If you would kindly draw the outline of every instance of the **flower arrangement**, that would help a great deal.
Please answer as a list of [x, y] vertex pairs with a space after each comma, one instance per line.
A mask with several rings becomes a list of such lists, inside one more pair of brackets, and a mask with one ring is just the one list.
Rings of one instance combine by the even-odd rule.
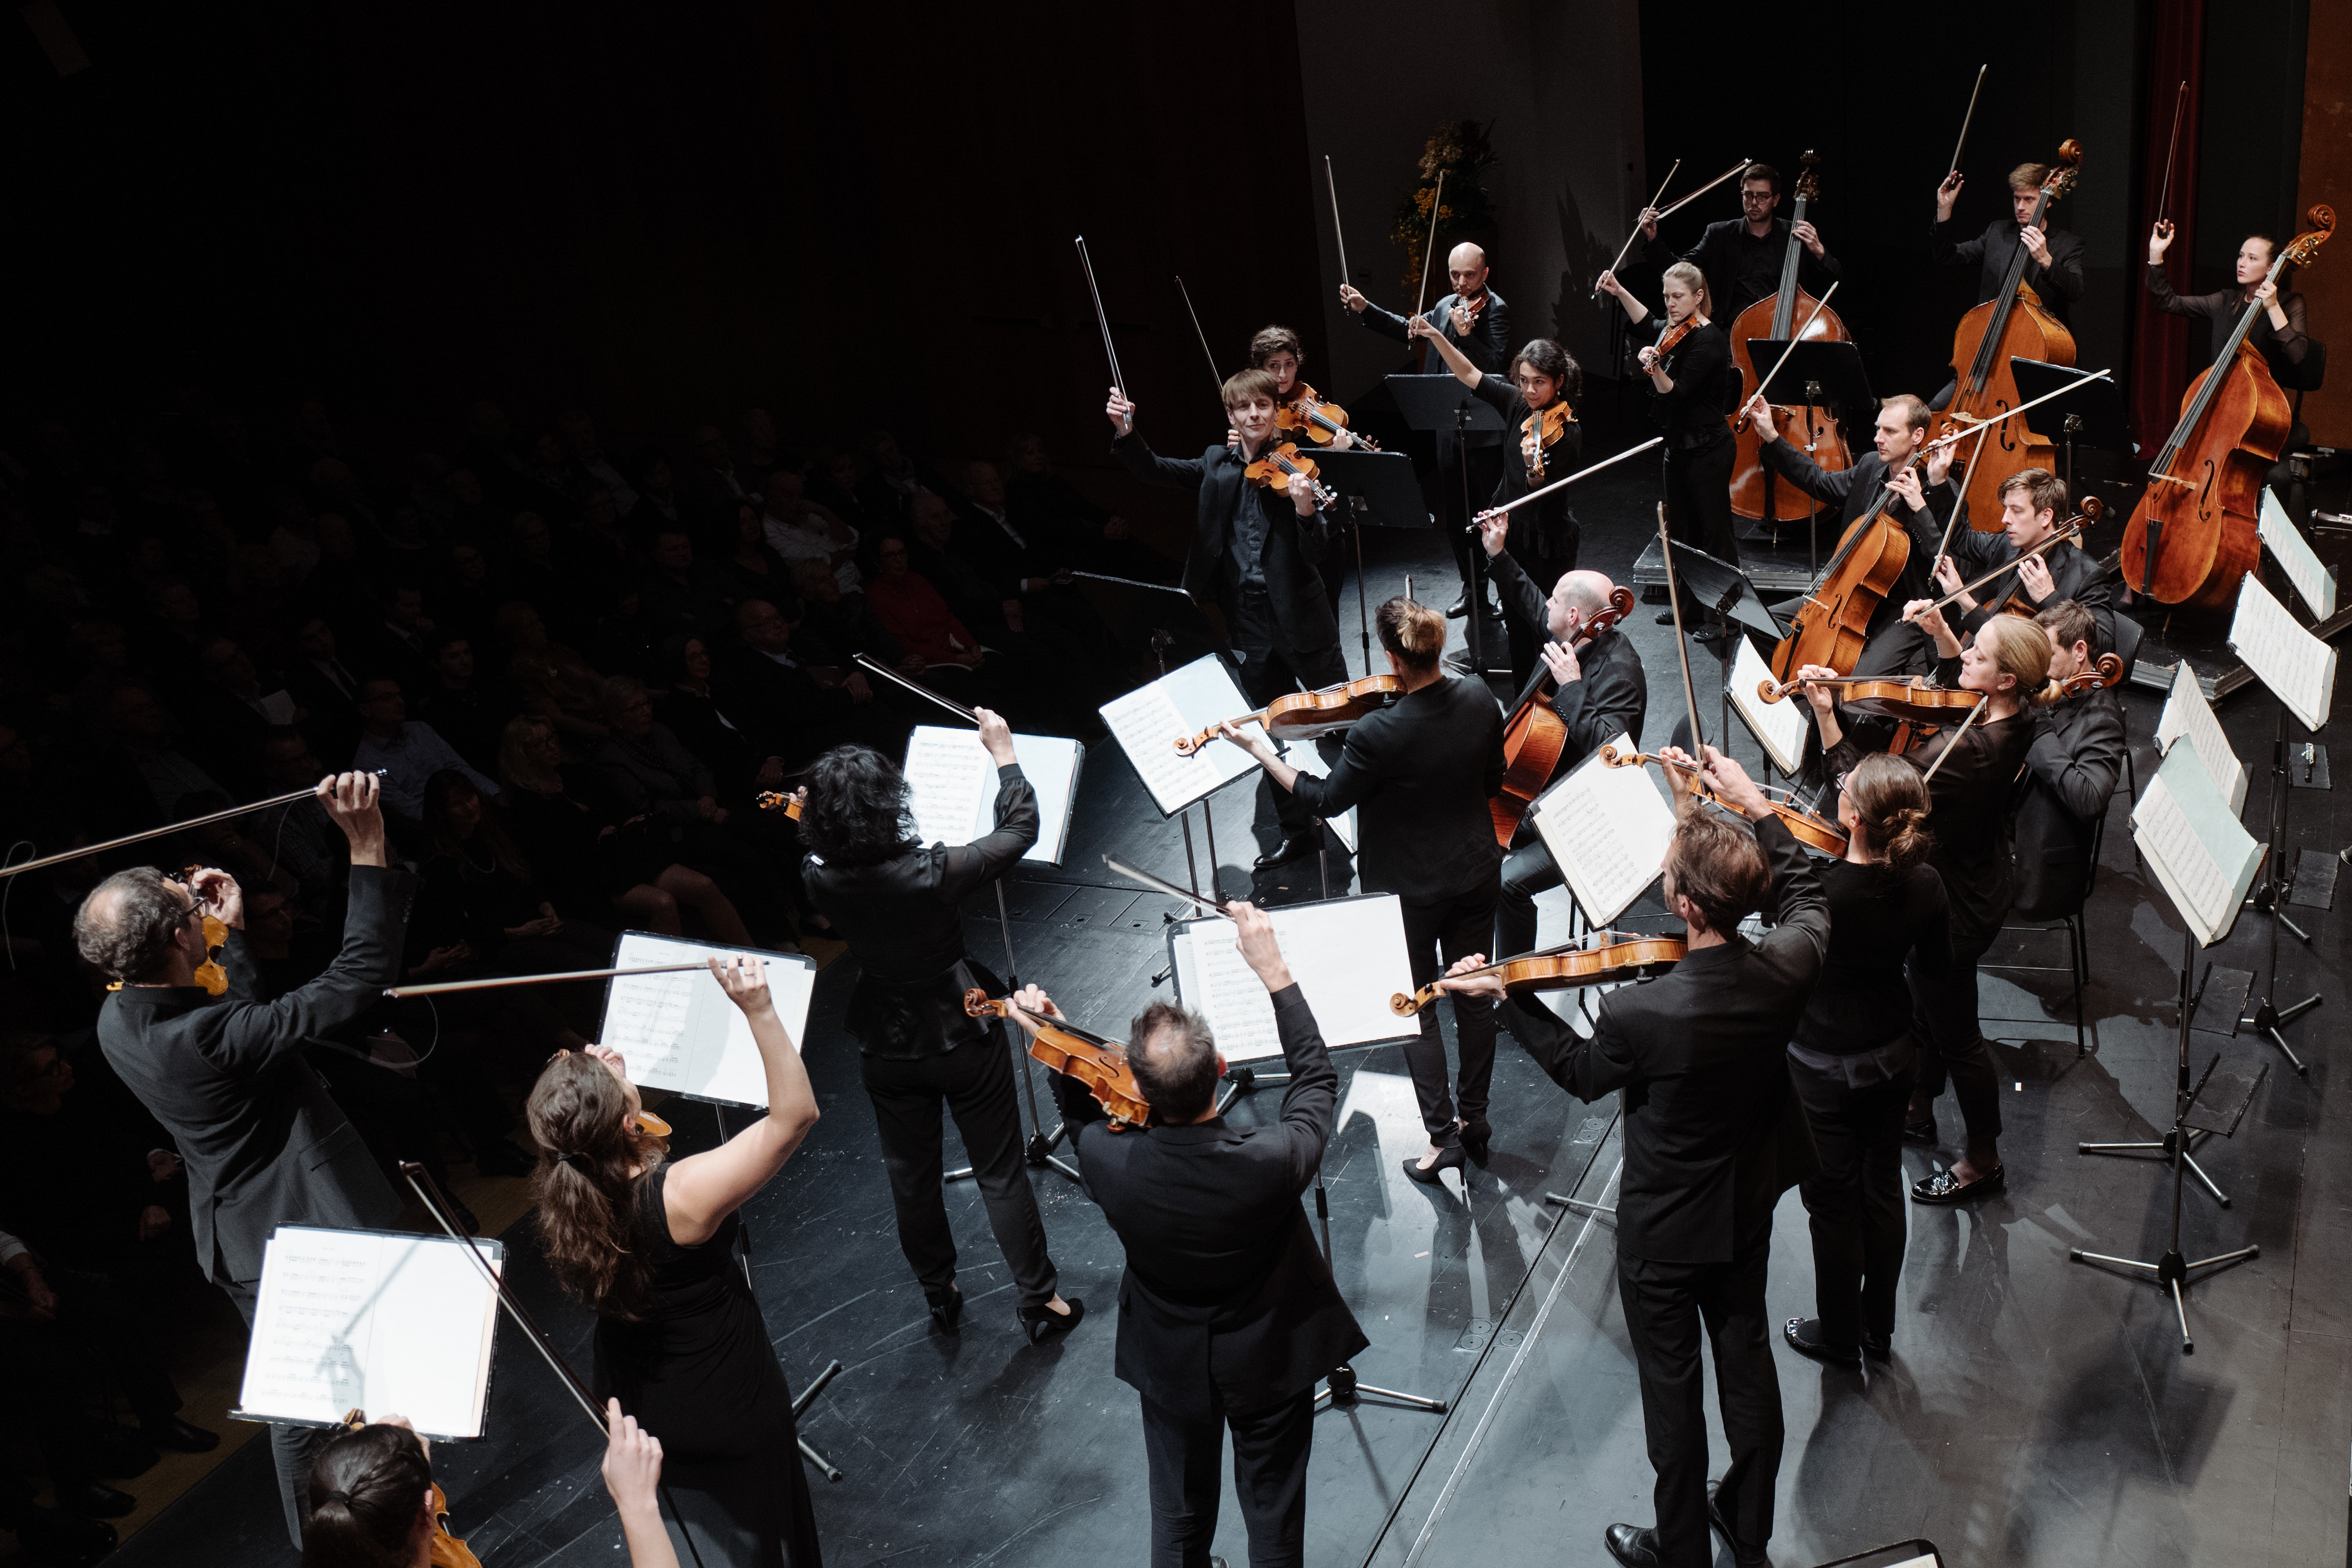
[[1454, 237], [1490, 226], [1495, 214], [1484, 183], [1496, 159], [1486, 128], [1472, 120], [1443, 122], [1428, 136], [1413, 188], [1398, 205], [1391, 238], [1405, 251], [1404, 284], [1409, 290], [1418, 288], [1423, 274], [1424, 247], [1431, 242], [1432, 207], [1437, 204], [1439, 177], [1444, 174], [1444, 201], [1436, 209], [1436, 242], [1443, 247]]

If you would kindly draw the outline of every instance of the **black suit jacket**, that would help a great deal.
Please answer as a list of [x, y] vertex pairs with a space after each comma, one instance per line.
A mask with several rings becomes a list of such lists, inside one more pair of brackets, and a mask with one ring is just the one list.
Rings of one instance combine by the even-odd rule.
[[[1511, 337], [1509, 308], [1499, 293], [1489, 287], [1486, 303], [1467, 339], [1455, 335], [1449, 314], [1460, 297], [1450, 292], [1423, 313], [1481, 371], [1503, 375], [1517, 348]], [[1449, 368], [1433, 348], [1411, 337], [1406, 327], [1410, 318], [1368, 303], [1359, 319], [1368, 329], [1413, 347], [1419, 355], [1418, 371], [1426, 374], [1449, 373]], [[1490, 446], [1502, 443], [1503, 434], [1479, 429], [1468, 434], [1467, 445]], [[1441, 453], [1450, 450], [1457, 439], [1450, 428], [1433, 433]]]
[[1691, 953], [1662, 978], [1618, 988], [1603, 997], [1591, 1041], [1578, 1041], [1563, 1024], [1549, 1043], [1530, 1050], [1556, 1082], [1588, 1102], [1622, 1089], [1625, 1165], [1617, 1205], [1620, 1253], [1659, 1262], [1729, 1262], [1738, 1236], [1771, 1209], [1781, 1189], [1778, 1134], [1789, 1089], [1785, 1050], [1824, 964], [1830, 934], [1829, 901], [1804, 850], [1776, 819], [1767, 819], [1755, 831], [1771, 863], [1780, 922], [1760, 944], [1734, 934], [1726, 943]]
[[[1910, 553], [1894, 587], [1883, 597], [1869, 623], [1865, 636], [1875, 639], [1892, 629], [1899, 629], [1908, 642], [1928, 648], [1923, 634], [1899, 622], [1903, 606], [1917, 598], [1937, 596], [1932, 577], [1933, 559], [1946, 522], [1957, 504], [1949, 486], [1927, 486], [1922, 476], [1923, 493], [1928, 502], [1927, 508], [1914, 508], [1903, 499], [1891, 499], [1886, 510], [1911, 538]], [[1824, 470], [1798, 445], [1783, 438], [1762, 445], [1760, 455], [1767, 466], [1817, 500], [1841, 505], [1840, 544], [1847, 531], [1884, 491], [1890, 470], [1874, 447], [1858, 455], [1851, 468], [1838, 472]], [[1923, 659], [1874, 660], [1866, 653], [1855, 673], [1887, 674], [1905, 664], [1923, 665], [1933, 662], [1932, 651]]]
[[1271, 998], [1290, 1082], [1274, 1126], [1242, 1132], [1219, 1118], [1197, 1124], [1110, 1131], [1102, 1110], [1069, 1076], [1052, 1074], [1057, 1100], [1083, 1169], [1085, 1185], [1126, 1247], [1115, 1373], [1146, 1397], [1185, 1418], [1208, 1419], [1222, 1406], [1244, 1413], [1292, 1399], [1370, 1343], [1332, 1281], [1299, 1198], [1317, 1171], [1334, 1126], [1338, 1078], [1303, 993], [1295, 983]]
[[[2088, 553], [2071, 541], [2053, 547], [2041, 555], [2053, 582], [2053, 593], [2036, 609], [2073, 598], [2092, 612], [2098, 632], [2094, 653], [2115, 648], [2111, 577]], [[1949, 550], [1966, 582], [2017, 559], [2021, 552], [2011, 544], [2004, 530], [1979, 534], [1965, 524], [1965, 507], [1963, 524], [1954, 529]], [[1960, 619], [1958, 625], [1963, 638], [1971, 637], [2014, 591], [2019, 599], [2030, 601], [2014, 570], [2006, 570], [1971, 593], [1979, 607]]]
[[1269, 525], [1261, 563], [1273, 609], [1288, 647], [1301, 651], [1331, 647], [1339, 641], [1336, 622], [1317, 567], [1331, 519], [1319, 508], [1309, 528], [1285, 494], [1267, 488], [1254, 495], [1244, 476], [1246, 463], [1236, 447], [1212, 446], [1198, 459], [1170, 459], [1155, 455], [1139, 434], [1131, 432], [1115, 440], [1111, 450], [1134, 476], [1148, 484], [1197, 490], [1196, 536], [1183, 569], [1182, 587], [1196, 601], [1219, 603], [1230, 613], [1224, 558], [1237, 505], [1262, 505]]
[[[1977, 303], [1996, 298], [2018, 248], [2019, 225], [2011, 216], [1992, 221], [1979, 238], [1955, 242], [1955, 224], [1935, 223], [1930, 230], [1930, 261], [1939, 265], [1979, 265]], [[2021, 280], [2033, 288], [2043, 308], [2063, 324], [2067, 321], [2072, 301], [2081, 297], [2087, 287], [2084, 266], [2084, 246], [2081, 238], [2064, 230], [2044, 229], [2044, 241], [2052, 263], [2046, 267], [2028, 257]]]
[[363, 1014], [398, 977], [411, 878], [404, 872], [353, 865], [342, 948], [319, 977], [273, 1002], [257, 999], [255, 965], [241, 931], [231, 931], [224, 952], [229, 991], [217, 999], [194, 988], [127, 988], [109, 994], [99, 1019], [98, 1036], [108, 1063], [171, 1134], [186, 1166], [196, 1257], [216, 1283], [250, 1283], [260, 1277], [264, 1243], [280, 1224], [358, 1228], [386, 1226], [400, 1206], [364, 1144], [301, 1053], [305, 1044]]
[[1314, 816], [1328, 819], [1359, 808], [1360, 872], [1365, 892], [1396, 894], [1408, 902], [1433, 903], [1465, 895], [1494, 883], [1501, 856], [1488, 802], [1500, 787], [1504, 769], [1501, 715], [1483, 682], [1443, 676], [1367, 716], [1348, 730], [1340, 756], [1325, 779], [1300, 773], [1294, 787], [1297, 799]]
[[[1556, 767], [1555, 777], [1564, 774], [1622, 732], [1639, 745], [1646, 713], [1646, 676], [1637, 649], [1613, 626], [1577, 649], [1580, 678], [1557, 689], [1550, 705], [1567, 728], [1568, 742]], [[1488, 560], [1506, 614], [1529, 634], [1549, 640], [1547, 597], [1507, 551]], [[1514, 710], [1549, 674], [1540, 667], [1514, 699]]]
[[2120, 771], [2125, 745], [2123, 719], [2112, 691], [2094, 690], [2032, 712], [2033, 737], [2013, 803], [2014, 906], [2028, 919], [2045, 919], [2071, 914], [2082, 906], [2092, 869], [2090, 855], [2095, 827], [2104, 817]]
[[[1707, 224], [1697, 245], [1676, 255], [1662, 237], [1644, 242], [1643, 259], [1662, 268], [1678, 259], [1696, 265], [1706, 279], [1713, 303], [1708, 314], [1728, 330], [1739, 313], [1759, 299], [1775, 298], [1793, 223], [1779, 216], [1771, 220], [1772, 234], [1759, 242], [1747, 234], [1745, 217]], [[1800, 247], [1799, 286], [1818, 299], [1843, 277], [1843, 267], [1825, 246], [1823, 256], [1815, 259], [1809, 248]]]

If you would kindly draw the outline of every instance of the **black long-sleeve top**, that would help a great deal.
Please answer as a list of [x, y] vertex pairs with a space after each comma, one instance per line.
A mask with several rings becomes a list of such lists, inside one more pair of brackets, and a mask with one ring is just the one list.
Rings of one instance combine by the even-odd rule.
[[[1508, 306], [1498, 293], [1489, 287], [1478, 319], [1467, 338], [1456, 336], [1450, 313], [1461, 297], [1449, 293], [1422, 314], [1478, 369], [1484, 372], [1499, 373], [1506, 370], [1514, 352]], [[1358, 318], [1367, 329], [1413, 347], [1419, 353], [1418, 369], [1423, 373], [1443, 373], [1448, 369], [1434, 347], [1412, 339], [1408, 330], [1409, 318], [1368, 303]], [[1467, 434], [1468, 446], [1491, 446], [1505, 438], [1492, 431], [1474, 430]], [[1434, 434], [1440, 449], [1447, 449], [1457, 439], [1451, 428], [1442, 428]]]
[[[1933, 264], [1957, 266], [1979, 265], [1977, 303], [1996, 298], [2018, 248], [2021, 227], [2011, 216], [1993, 221], [1976, 240], [1955, 241], [1955, 223], [1932, 223], [1928, 254]], [[2048, 267], [2028, 257], [2021, 280], [2033, 289], [2043, 308], [2063, 323], [2067, 322], [2070, 305], [2086, 291], [2083, 239], [2066, 231], [2044, 228], [2044, 244], [2051, 261]]]
[[2033, 737], [2026, 755], [2026, 772], [2018, 784], [2014, 816], [2015, 905], [2029, 919], [2043, 919], [2071, 913], [2081, 905], [2091, 871], [2090, 851], [2096, 826], [2104, 817], [2120, 773], [2126, 743], [2121, 710], [2112, 692], [2095, 689], [2033, 712]]
[[[1789, 219], [1775, 217], [1766, 236], [1750, 234], [1744, 217], [1708, 224], [1696, 246], [1676, 255], [1661, 237], [1644, 242], [1643, 258], [1661, 267], [1680, 260], [1696, 265], [1706, 277], [1711, 299], [1710, 317], [1727, 324], [1750, 304], [1777, 294], [1792, 225]], [[1818, 298], [1843, 276], [1843, 266], [1824, 246], [1823, 256], [1815, 259], [1809, 248], [1800, 247], [1799, 285]]]
[[[1530, 473], [1527, 459], [1532, 438], [1540, 440], [1541, 420], [1515, 385], [1501, 375], [1486, 371], [1471, 392], [1481, 401], [1495, 408], [1504, 422], [1505, 455], [1492, 499], [1498, 506], [1514, 501], [1573, 473], [1581, 453], [1582, 429], [1571, 415], [1558, 437], [1540, 447], [1541, 473]], [[1510, 514], [1508, 548], [1514, 555], [1543, 561], [1572, 559], [1577, 522], [1564, 489]], [[1524, 429], [1530, 418], [1538, 420], [1534, 434]]]
[[1667, 355], [1663, 369], [1674, 386], [1671, 392], [1658, 392], [1654, 382], [1649, 395], [1652, 422], [1665, 431], [1670, 451], [1701, 451], [1730, 437], [1727, 420], [1739, 402], [1740, 377], [1731, 358], [1728, 336], [1712, 319], [1696, 329]]
[[866, 975], [903, 981], [928, 979], [952, 967], [965, 956], [961, 904], [964, 896], [1008, 871], [1036, 841], [1041, 821], [1034, 790], [1015, 763], [999, 768], [994, 831], [966, 845], [915, 848], [876, 864], [832, 866], [812, 852], [804, 861], [805, 887], [820, 912], [831, 920]]
[[[1576, 649], [1580, 678], [1555, 688], [1550, 705], [1567, 730], [1567, 740], [1553, 775], [1559, 777], [1620, 734], [1627, 734], [1639, 746], [1646, 713], [1646, 676], [1638, 651], [1622, 633], [1611, 627]], [[1507, 552], [1490, 560], [1492, 575], [1507, 618], [1528, 633], [1550, 640], [1546, 598]], [[1514, 709], [1549, 675], [1549, 668], [1539, 669], [1514, 700]]]
[[[2207, 294], [2183, 295], [2174, 292], [2164, 267], [2153, 264], [2147, 267], [2147, 288], [2158, 308], [2170, 314], [2210, 321], [2212, 355], [2217, 358], [2227, 345], [2240, 316], [2250, 301], [2244, 290], [2235, 287]], [[2273, 329], [2267, 308], [2258, 312], [2246, 340], [2261, 352], [2274, 379], [2284, 388], [2300, 384], [2299, 368], [2309, 350], [2305, 298], [2299, 292], [2282, 295], [2278, 301], [2288, 320], [2284, 329]]]
[[1328, 819], [1359, 807], [1360, 871], [1366, 892], [1396, 894], [1408, 902], [1433, 902], [1461, 896], [1495, 881], [1501, 857], [1489, 805], [1503, 776], [1502, 717], [1490, 693], [1478, 682], [1444, 677], [1412, 692], [1353, 726], [1327, 779], [1301, 773], [1293, 786], [1298, 800], [1314, 816]]
[[1829, 1055], [1853, 1056], [1888, 1046], [1911, 1028], [1914, 1006], [1906, 967], [1924, 979], [1941, 977], [1951, 965], [1948, 899], [1940, 874], [1924, 862], [1900, 873], [1884, 862], [1864, 865], [1842, 859], [1817, 866], [1830, 904], [1831, 925], [1828, 952], [1820, 978], [1791, 1038], [1801, 1047]]
[[[2013, 596], [2037, 610], [2072, 598], [2092, 612], [2098, 634], [2094, 653], [2115, 648], [2112, 573], [2074, 542], [2053, 546], [2040, 556], [2052, 578], [2053, 591], [2046, 600], [2032, 601], [2014, 567], [2003, 571], [1970, 593], [1977, 605], [1956, 621], [1960, 637], [1969, 638]], [[2022, 554], [2003, 531], [1981, 532], [1964, 527], [1955, 528], [1948, 549], [1965, 582], [2019, 560]]]

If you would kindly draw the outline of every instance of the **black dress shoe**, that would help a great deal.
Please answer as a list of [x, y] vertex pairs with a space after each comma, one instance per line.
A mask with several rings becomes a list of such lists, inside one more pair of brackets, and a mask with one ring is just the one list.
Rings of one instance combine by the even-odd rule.
[[1874, 1335], [1866, 1330], [1863, 1333], [1861, 1348], [1864, 1356], [1871, 1362], [1879, 1364], [1885, 1364], [1891, 1362], [1891, 1334], [1884, 1336]]
[[1319, 835], [1314, 829], [1310, 829], [1286, 834], [1274, 850], [1259, 856], [1254, 867], [1260, 870], [1269, 869], [1292, 862], [1316, 853], [1320, 847]]
[[132, 1496], [110, 1487], [95, 1479], [79, 1482], [54, 1484], [57, 1504], [62, 1510], [87, 1517], [103, 1519], [121, 1517], [133, 1511], [138, 1500]]
[[1417, 1183], [1429, 1186], [1438, 1186], [1442, 1173], [1448, 1168], [1460, 1169], [1466, 1164], [1464, 1148], [1458, 1144], [1442, 1150], [1436, 1160], [1424, 1168], [1416, 1158], [1408, 1158], [1402, 1162], [1404, 1172]]
[[1657, 1533], [1654, 1529], [1640, 1528], [1622, 1523], [1612, 1523], [1604, 1529], [1604, 1543], [1615, 1560], [1633, 1568], [1662, 1568], [1664, 1560], [1659, 1552]]
[[141, 1430], [145, 1441], [156, 1448], [188, 1453], [208, 1452], [217, 1448], [221, 1440], [218, 1434], [194, 1426], [174, 1416], [157, 1422], [142, 1422]]
[[1488, 1166], [1490, 1155], [1491, 1126], [1485, 1118], [1462, 1123], [1458, 1133], [1462, 1146], [1469, 1160], [1483, 1169]]
[[1917, 1122], [1906, 1121], [1902, 1128], [1902, 1137], [1905, 1142], [1927, 1146], [1935, 1146], [1938, 1135], [1936, 1123], [1932, 1114]]
[[1077, 1326], [1085, 1315], [1085, 1307], [1082, 1299], [1066, 1299], [1067, 1313], [1056, 1313], [1048, 1303], [1017, 1309], [1017, 1318], [1025, 1338], [1033, 1344], [1066, 1334]]
[[1826, 1364], [1849, 1368], [1858, 1368], [1861, 1352], [1858, 1344], [1836, 1345], [1822, 1338], [1820, 1319], [1791, 1318], [1783, 1326], [1784, 1340], [1798, 1353]]
[[926, 1291], [927, 1304], [933, 1322], [944, 1333], [956, 1333], [964, 1305], [964, 1298], [959, 1287], [951, 1283], [943, 1293]]
[[1999, 1194], [2005, 1190], [2005, 1166], [1995, 1166], [1990, 1171], [1971, 1182], [1960, 1182], [1949, 1169], [1940, 1170], [1914, 1184], [1911, 1188], [1911, 1201], [1923, 1205], [1949, 1206]]

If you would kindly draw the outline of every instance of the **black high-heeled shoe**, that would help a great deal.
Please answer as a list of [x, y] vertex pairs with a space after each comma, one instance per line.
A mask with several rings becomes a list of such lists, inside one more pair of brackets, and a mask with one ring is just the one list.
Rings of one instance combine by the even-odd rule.
[[1443, 1149], [1435, 1161], [1424, 1168], [1416, 1158], [1404, 1159], [1402, 1163], [1405, 1174], [1416, 1182], [1424, 1185], [1434, 1186], [1439, 1184], [1442, 1173], [1448, 1168], [1461, 1169], [1466, 1163], [1464, 1148], [1458, 1145]]
[[1025, 1338], [1033, 1345], [1067, 1333], [1076, 1327], [1086, 1313], [1082, 1299], [1066, 1299], [1066, 1313], [1057, 1313], [1047, 1304], [1016, 1308], [1017, 1320]]
[[1460, 1123], [1459, 1136], [1462, 1146], [1469, 1160], [1484, 1170], [1489, 1163], [1491, 1132], [1490, 1124], [1484, 1118]]
[[944, 1293], [925, 1292], [929, 1312], [936, 1326], [943, 1333], [957, 1333], [965, 1300], [959, 1287], [951, 1284]]

